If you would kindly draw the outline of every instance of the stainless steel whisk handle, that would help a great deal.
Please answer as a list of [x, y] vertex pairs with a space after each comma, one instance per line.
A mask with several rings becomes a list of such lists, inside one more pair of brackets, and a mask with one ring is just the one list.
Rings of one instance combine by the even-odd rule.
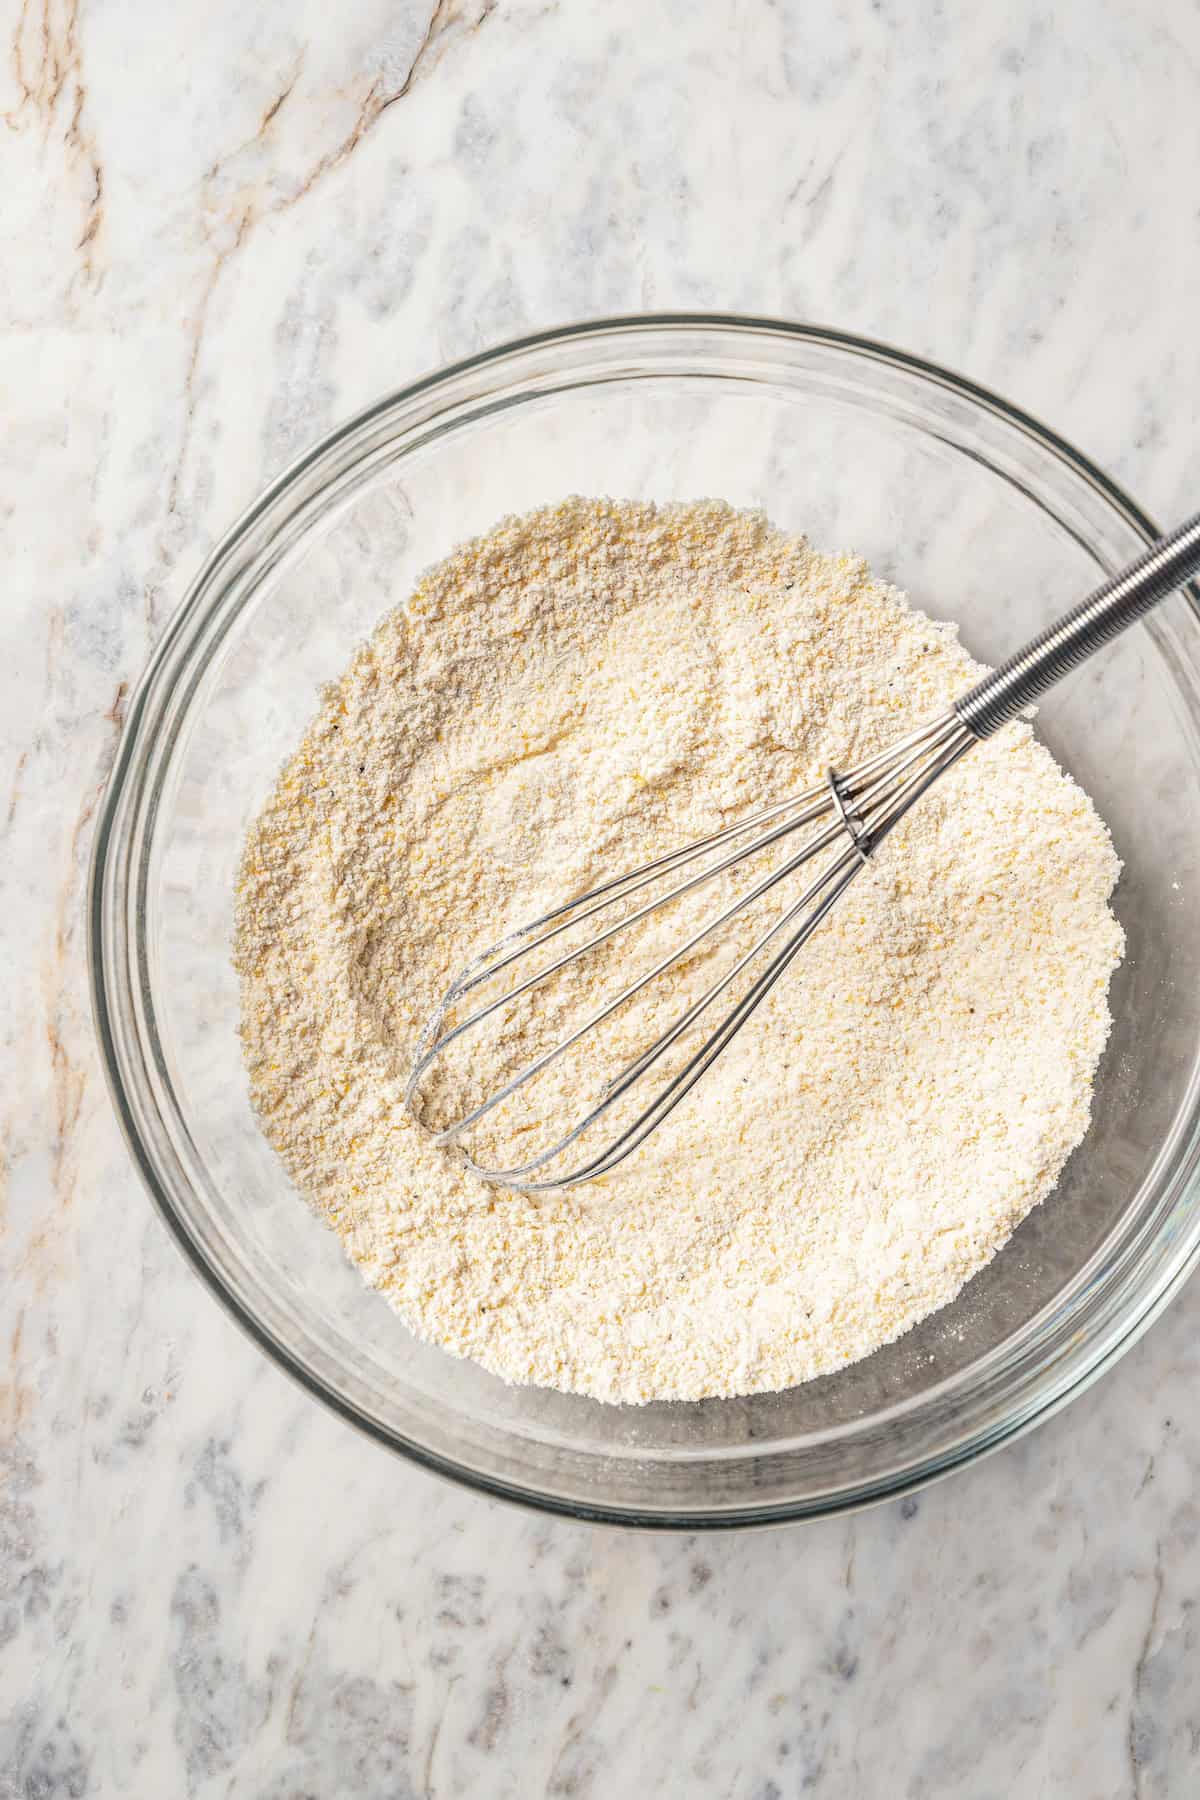
[[953, 711], [978, 740], [987, 738], [1083, 661], [1158, 604], [1200, 569], [1200, 517], [1199, 513], [1172, 532], [1159, 539], [1126, 568], [1107, 580], [1060, 620], [1046, 629], [955, 703]]

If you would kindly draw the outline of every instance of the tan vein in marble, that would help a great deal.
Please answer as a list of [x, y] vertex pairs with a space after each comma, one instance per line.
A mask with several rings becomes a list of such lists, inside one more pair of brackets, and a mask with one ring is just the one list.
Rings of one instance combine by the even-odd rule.
[[[337, 144], [317, 158], [296, 187], [273, 204], [261, 205], [253, 198], [242, 203], [233, 226], [233, 238], [216, 253], [206, 278], [193, 321], [184, 384], [184, 419], [179, 448], [168, 484], [166, 520], [177, 518], [180, 486], [189, 451], [194, 421], [197, 377], [209, 314], [215, 292], [226, 267], [262, 220], [285, 213], [314, 191], [323, 179], [345, 163], [383, 115], [439, 64], [452, 36], [473, 35], [495, 11], [499, 0], [478, 0], [470, 19], [461, 0], [438, 0], [401, 85], [391, 94], [383, 92], [377, 77], [362, 98], [352, 127]], [[265, 135], [298, 82], [303, 62], [303, 52], [276, 98], [266, 107], [254, 136], [213, 162], [203, 179], [207, 191], [216, 186], [230, 161]], [[148, 585], [145, 599], [146, 623], [156, 625], [156, 588]], [[159, 548], [165, 564], [171, 561], [165, 541]]]
[[[463, 24], [465, 10], [459, 0], [437, 0], [433, 13], [402, 85], [385, 104], [383, 110], [406, 96], [419, 78], [431, 72], [447, 46], [444, 41], [453, 28]], [[465, 29], [468, 34], [475, 33], [495, 10], [499, 0], [482, 0], [474, 19]]]
[[16, 813], [24, 770], [28, 761], [29, 751], [27, 747], [20, 752], [15, 765], [8, 809], [6, 817], [6, 827], [11, 827]]
[[265, 110], [260, 121], [255, 137], [261, 139], [296, 87], [304, 62], [304, 49], [302, 48], [296, 60], [291, 76], [281, 91]]
[[110, 729], [100, 749], [98, 776], [75, 819], [67, 847], [64, 878], [59, 885], [50, 952], [43, 979], [45, 1038], [49, 1053], [51, 1101], [50, 1173], [57, 1214], [67, 1211], [73, 1198], [77, 1170], [73, 1152], [91, 1071], [89, 1061], [78, 1059], [68, 1047], [84, 1041], [77, 1014], [71, 970], [72, 945], [80, 913], [79, 888], [82, 866], [81, 843], [93, 818], [110, 769], [123, 724], [129, 683], [122, 679], [108, 708], [101, 716]]
[[31, 0], [23, 0], [12, 40], [10, 56], [19, 95], [17, 107], [4, 116], [8, 125], [19, 129], [26, 111], [41, 122], [47, 138], [69, 83], [74, 88], [70, 115], [62, 138], [73, 160], [84, 169], [86, 184], [81, 228], [76, 248], [82, 253], [82, 274], [93, 284], [98, 278], [94, 249], [103, 221], [104, 174], [96, 142], [84, 123], [87, 94], [79, 36], [79, 0], [43, 0], [36, 36], [36, 66], [26, 56], [30, 27]]
[[29, 1417], [32, 1408], [33, 1392], [29, 1385], [18, 1378], [22, 1345], [25, 1315], [24, 1309], [19, 1309], [9, 1338], [8, 1377], [0, 1381], [0, 1416], [11, 1434], [18, 1433]]
[[[190, 445], [195, 412], [196, 386], [200, 358], [211, 304], [225, 266], [238, 252], [251, 229], [254, 217], [252, 208], [247, 204], [238, 218], [232, 242], [217, 252], [210, 266], [191, 327], [189, 348], [184, 380], [184, 418], [179, 447], [168, 483], [166, 513], [168, 521], [177, 516], [179, 488]], [[145, 613], [148, 625], [156, 624], [155, 589], [148, 585], [145, 594]], [[159, 549], [165, 563], [170, 561], [168, 546], [162, 542]]]
[[296, 88], [305, 64], [305, 50], [303, 46], [295, 59], [291, 70], [279, 92], [266, 106], [253, 133], [241, 141], [232, 149], [218, 156], [205, 172], [203, 179], [205, 192], [217, 184], [227, 168], [247, 151], [266, 137], [273, 123]]

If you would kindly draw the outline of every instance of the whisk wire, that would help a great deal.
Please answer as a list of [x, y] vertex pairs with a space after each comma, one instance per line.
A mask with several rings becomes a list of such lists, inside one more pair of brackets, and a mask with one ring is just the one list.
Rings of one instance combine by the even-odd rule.
[[[720, 913], [713, 915], [684, 943], [584, 1021], [569, 1036], [520, 1070], [494, 1095], [452, 1125], [435, 1134], [435, 1143], [444, 1144], [456, 1140], [460, 1135], [570, 1049], [584, 1035], [607, 1020], [618, 1009], [699, 946], [702, 941], [785, 878], [836, 838], [838, 829], [831, 827], [809, 846]], [[475, 1014], [434, 1046], [429, 1056], [437, 1055], [460, 1033], [547, 978], [568, 962], [573, 962], [652, 909], [646, 909], [565, 958]], [[678, 896], [695, 884], [691, 882], [675, 892]]]
[[[535, 1193], [576, 1185], [608, 1173], [627, 1157], [673, 1112], [755, 1011], [869, 859], [864, 852], [865, 826], [856, 818], [857, 832], [846, 827], [854, 845], [825, 870], [724, 976], [707, 989], [659, 1038], [614, 1078], [601, 1099], [578, 1124], [530, 1161], [504, 1169], [488, 1168], [467, 1157], [468, 1167], [483, 1179]], [[739, 1001], [659, 1095], [597, 1156], [567, 1176], [534, 1183], [528, 1178], [567, 1150], [608, 1111], [735, 980], [776, 937], [797, 919], [832, 880], [834, 885]], [[887, 796], [891, 800], [872, 828], [869, 841], [873, 848], [936, 779], [976, 741], [950, 720], [944, 730], [930, 731], [925, 749], [945, 749], [944, 759], [918, 770], [897, 790], [896, 783], [918, 758], [912, 752], [867, 791], [876, 801]], [[807, 859], [808, 852], [776, 873], [769, 886]], [[830, 770], [829, 787], [842, 784]]]
[[[433, 1136], [440, 1146], [453, 1142], [531, 1080], [717, 930], [830, 845], [844, 829], [865, 861], [867, 833], [857, 810], [874, 804], [898, 786], [907, 770], [958, 728], [952, 717], [944, 717], [901, 740], [843, 780], [830, 771], [826, 787], [809, 790], [794, 802], [781, 803], [588, 893], [546, 915], [515, 936], [530, 939], [520, 949], [508, 950], [512, 937], [496, 948], [507, 952], [489, 968], [486, 951], [449, 990], [419, 1045], [407, 1091], [410, 1100], [427, 1068], [456, 1040], [569, 966], [693, 890], [776, 843], [830, 809], [831, 796], [839, 818], [807, 844], [802, 851], [723, 911], [707, 919], [689, 940], [585, 1020], [560, 1043], [520, 1069], [488, 1099]], [[668, 872], [791, 805], [800, 804], [801, 812], [615, 923], [586, 942], [543, 967], [442, 1034], [441, 1025], [453, 1005], [524, 956], [655, 879], [649, 871]], [[848, 813], [844, 792], [860, 789], [865, 774], [869, 779]], [[868, 777], [887, 759], [889, 767], [873, 784]], [[595, 899], [608, 891], [608, 900]]]
[[[481, 955], [452, 984], [422, 1037], [407, 1090], [410, 1104], [430, 1066], [457, 1040], [627, 930], [824, 816], [832, 820], [748, 890], [704, 920], [689, 938], [599, 1007], [557, 1042], [510, 1075], [487, 1098], [432, 1134], [437, 1144], [454, 1144], [724, 926], [840, 839], [848, 844], [732, 965], [608, 1082], [580, 1120], [534, 1157], [510, 1167], [486, 1167], [465, 1152], [468, 1168], [485, 1180], [537, 1192], [594, 1179], [622, 1161], [675, 1109], [753, 1013], [895, 823], [933, 780], [975, 740], [952, 711], [930, 721], [842, 776], [830, 769], [823, 784], [768, 807], [598, 886], [552, 910]], [[798, 919], [800, 924], [686, 1062], [611, 1143], [566, 1175], [535, 1181], [529, 1179], [561, 1156], [616, 1105]], [[723, 848], [726, 853], [552, 960], [445, 1030], [447, 1017], [460, 1002], [563, 934], [666, 877]]]
[[[786, 829], [796, 830], [828, 810], [827, 787], [822, 783], [790, 798], [775, 802], [715, 832], [602, 883], [536, 919], [474, 958], [456, 979], [443, 1002], [443, 1007], [499, 974], [526, 953], [579, 924], [607, 906], [730, 841], [799, 807]], [[864, 761], [850, 774], [838, 780], [843, 792], [852, 799], [878, 769], [892, 766], [908, 750], [919, 752], [930, 747], [930, 741], [953, 728], [953, 715], [941, 715]], [[663, 896], [657, 905], [665, 905], [689, 890], [682, 886]], [[703, 872], [704, 881], [732, 865], [723, 864]], [[531, 979], [543, 980], [561, 965], [553, 965]], [[635, 921], [628, 917], [618, 922], [616, 930]], [[757, 850], [776, 840], [768, 838]]]
[[636, 1148], [685, 1095], [773, 985], [787, 963], [772, 964], [666, 1088], [594, 1161], [574, 1173], [570, 1179], [531, 1183], [525, 1178], [565, 1151], [598, 1121], [731, 985], [769, 943], [791, 924], [835, 873], [843, 876], [821, 907], [792, 940], [794, 955], [859, 871], [860, 865], [849, 851], [807, 889], [721, 979], [711, 985], [660, 1037], [611, 1081], [601, 1099], [578, 1124], [539, 1155], [524, 1164], [503, 1170], [487, 1170], [468, 1157], [468, 1165], [485, 1179], [518, 1186], [533, 1193], [589, 1180], [613, 1167]]

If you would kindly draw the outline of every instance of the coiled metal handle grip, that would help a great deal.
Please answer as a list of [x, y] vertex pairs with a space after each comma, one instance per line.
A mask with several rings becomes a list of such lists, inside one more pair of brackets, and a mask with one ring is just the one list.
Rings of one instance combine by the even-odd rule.
[[1080, 663], [1135, 622], [1200, 569], [1200, 517], [1200, 513], [1160, 539], [1123, 570], [1110, 578], [1058, 622], [1049, 627], [956, 702], [953, 709], [962, 723], [980, 740], [991, 735]]

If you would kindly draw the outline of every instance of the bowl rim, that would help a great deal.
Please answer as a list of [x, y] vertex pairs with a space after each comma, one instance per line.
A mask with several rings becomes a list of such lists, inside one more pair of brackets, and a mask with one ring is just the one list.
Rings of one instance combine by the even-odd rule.
[[[1073, 445], [1030, 413], [966, 376], [889, 343], [832, 327], [765, 316], [686, 311], [600, 317], [529, 333], [454, 361], [389, 391], [342, 421], [296, 457], [240, 514], [211, 548], [163, 627], [134, 688], [99, 807], [91, 852], [86, 902], [87, 958], [93, 1022], [110, 1099], [135, 1168], [174, 1241], [204, 1284], [248, 1337], [305, 1391], [375, 1442], [457, 1485], [531, 1509], [586, 1522], [656, 1530], [742, 1529], [847, 1513], [913, 1492], [1011, 1442], [1063, 1408], [1131, 1348], [1173, 1298], [1200, 1258], [1200, 1227], [1179, 1250], [1167, 1274], [1117, 1329], [1077, 1350], [1069, 1366], [1030, 1403], [904, 1472], [816, 1499], [658, 1512], [627, 1504], [576, 1500], [466, 1466], [379, 1422], [327, 1382], [244, 1303], [175, 1204], [144, 1137], [123, 1076], [108, 983], [111, 972], [105, 946], [105, 920], [118, 818], [136, 760], [151, 693], [217, 570], [228, 563], [265, 515], [313, 469], [396, 408], [481, 370], [572, 343], [667, 330], [748, 337], [768, 335], [851, 354], [944, 389], [1016, 429], [1086, 482], [1147, 544], [1160, 534], [1155, 523], [1122, 487]], [[1200, 586], [1190, 582], [1185, 589], [1195, 616], [1200, 617]]]

